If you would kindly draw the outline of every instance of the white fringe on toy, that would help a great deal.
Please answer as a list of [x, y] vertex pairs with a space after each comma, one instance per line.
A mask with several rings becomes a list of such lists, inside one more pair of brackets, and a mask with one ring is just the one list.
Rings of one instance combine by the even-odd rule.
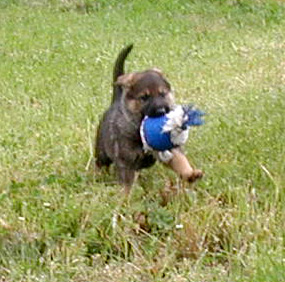
[[170, 112], [166, 115], [168, 119], [164, 126], [163, 127], [163, 132], [170, 132], [170, 136], [171, 142], [175, 145], [176, 145], [180, 146], [185, 144], [188, 138], [189, 133], [189, 129], [188, 128], [183, 130], [181, 127], [182, 127], [184, 122], [187, 121], [187, 115], [185, 115], [185, 112], [182, 106], [178, 105], [174, 110]]
[[158, 153], [159, 160], [164, 163], [168, 163], [173, 157], [173, 153], [169, 150], [164, 150], [166, 151], [162, 151]]

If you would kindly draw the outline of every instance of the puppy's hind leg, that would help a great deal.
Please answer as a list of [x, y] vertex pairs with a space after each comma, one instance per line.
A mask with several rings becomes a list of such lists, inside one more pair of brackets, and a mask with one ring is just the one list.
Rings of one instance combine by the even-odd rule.
[[105, 167], [109, 167], [111, 165], [112, 161], [108, 156], [105, 150], [104, 142], [104, 138], [102, 125], [104, 124], [100, 123], [98, 127], [94, 147], [95, 168], [96, 169], [100, 169], [105, 166]]
[[100, 169], [105, 166], [105, 167], [109, 167], [111, 165], [112, 161], [102, 149], [101, 151], [97, 151], [95, 155], [95, 161], [96, 167]]

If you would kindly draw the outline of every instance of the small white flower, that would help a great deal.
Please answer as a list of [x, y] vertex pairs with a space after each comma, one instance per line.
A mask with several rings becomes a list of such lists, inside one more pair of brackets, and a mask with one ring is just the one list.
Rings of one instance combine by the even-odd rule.
[[117, 214], [114, 214], [112, 218], [112, 228], [115, 230], [117, 226], [118, 218]]
[[176, 227], [176, 229], [183, 229], [184, 225], [183, 227], [183, 224], [178, 224], [174, 227]]

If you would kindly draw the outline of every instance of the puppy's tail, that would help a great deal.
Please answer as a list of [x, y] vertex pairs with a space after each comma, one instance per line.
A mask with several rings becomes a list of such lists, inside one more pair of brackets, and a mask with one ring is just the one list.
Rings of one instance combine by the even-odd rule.
[[131, 51], [133, 47], [133, 44], [130, 44], [121, 51], [118, 56], [114, 66], [113, 73], [113, 95], [112, 102], [114, 102], [119, 99], [120, 99], [122, 91], [121, 92], [121, 87], [115, 85], [115, 81], [116, 82], [118, 77], [124, 74], [124, 63], [128, 55]]

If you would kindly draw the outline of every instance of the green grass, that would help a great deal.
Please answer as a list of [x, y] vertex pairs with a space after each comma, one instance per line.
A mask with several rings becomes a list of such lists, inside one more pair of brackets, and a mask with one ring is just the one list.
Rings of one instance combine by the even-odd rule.
[[[284, 246], [284, 234], [285, 128], [284, 123], [285, 101], [285, 7], [282, 1], [241, 0], [237, 1], [206, 1], [167, 0], [155, 1], [31, 0], [0, 0], [0, 267], [0, 280], [7, 281], [146, 281], [246, 281], [250, 282], [281, 281], [285, 275]], [[115, 175], [106, 173], [94, 174], [91, 160], [95, 129], [103, 112], [110, 103], [112, 66], [120, 49], [131, 41], [136, 45], [125, 67], [130, 71], [157, 66], [162, 69], [175, 89], [177, 103], [193, 102], [208, 113], [206, 125], [192, 131], [185, 150], [190, 160], [207, 174], [194, 188], [178, 182], [174, 174], [160, 165], [142, 172], [133, 189], [128, 203], [124, 203]], [[187, 192], [176, 191], [184, 185]]]

